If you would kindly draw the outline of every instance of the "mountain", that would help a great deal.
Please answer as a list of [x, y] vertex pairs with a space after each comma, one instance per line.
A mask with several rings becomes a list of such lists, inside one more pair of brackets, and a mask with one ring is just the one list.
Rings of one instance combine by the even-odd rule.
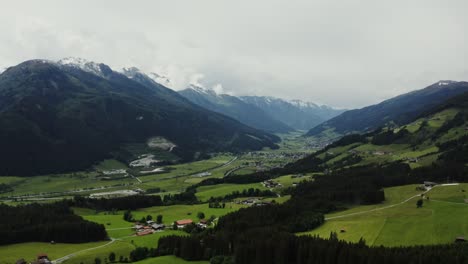
[[362, 132], [371, 131], [379, 127], [389, 124], [402, 125], [409, 122], [422, 114], [432, 108], [453, 97], [468, 91], [468, 82], [440, 81], [423, 89], [401, 95], [382, 102], [378, 104], [354, 110], [347, 111], [311, 129], [307, 134], [309, 136], [319, 136], [325, 134], [329, 134], [342, 135], [355, 132]]
[[256, 106], [248, 103], [234, 96], [223, 94], [218, 94], [213, 90], [204, 88], [194, 85], [190, 85], [190, 87], [178, 92], [183, 96], [192, 102], [200, 106], [212, 111], [224, 114], [238, 120], [243, 123], [252, 127], [274, 133], [285, 133], [293, 130], [292, 128], [281, 122], [275, 119]]
[[173, 91], [148, 79], [146, 83], [133, 80], [142, 77], [136, 74], [132, 79], [114, 71], [107, 65], [76, 59], [66, 59], [57, 63], [43, 60], [31, 60], [9, 68], [0, 75], [0, 171], [0, 175], [32, 175], [61, 172], [85, 169], [98, 161], [108, 157], [129, 158], [133, 154], [125, 147], [130, 144], [140, 144], [146, 149], [154, 147], [154, 139], [168, 141], [175, 146], [170, 149], [172, 153], [185, 160], [201, 157], [205, 153], [215, 151], [232, 151], [255, 150], [265, 147], [275, 148], [279, 138], [268, 133], [251, 128], [231, 118], [202, 108], [192, 103]]
[[129, 67], [131, 68], [123, 68], [120, 72], [129, 78], [141, 82], [147, 82], [152, 84], [161, 85], [165, 87], [169, 87], [173, 86], [171, 81], [168, 77], [164, 76], [158, 74], [153, 72], [147, 73], [141, 72], [138, 68], [134, 67]]
[[[371, 168], [386, 167], [398, 169], [388, 174], [375, 172], [371, 175], [375, 180], [384, 181], [391, 186], [395, 186], [426, 181], [447, 182], [445, 181], [466, 182], [467, 178], [468, 146], [468, 91], [442, 102], [401, 126], [388, 125], [364, 134], [351, 134], [344, 136], [323, 149], [295, 162], [288, 164], [283, 168], [273, 170], [262, 177], [273, 177], [284, 175], [311, 172], [324, 172], [328, 174], [335, 172], [339, 174], [347, 170], [360, 172], [356, 175], [362, 175], [362, 171]], [[392, 175], [395, 173], [404, 173], [400, 176]], [[247, 175], [251, 178], [245, 177], [252, 180], [252, 175]], [[404, 170], [398, 172], [399, 168]]]
[[258, 96], [242, 96], [240, 99], [263, 110], [265, 112], [276, 119], [297, 130], [308, 130], [317, 125], [344, 112], [346, 110], [335, 109], [328, 106], [320, 106], [316, 104], [299, 100], [295, 100], [287, 101], [279, 98]]

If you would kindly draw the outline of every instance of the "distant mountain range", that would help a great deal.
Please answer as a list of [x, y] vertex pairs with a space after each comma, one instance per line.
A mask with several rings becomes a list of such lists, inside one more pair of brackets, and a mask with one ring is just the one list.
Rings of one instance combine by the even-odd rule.
[[423, 89], [414, 91], [389, 99], [378, 104], [354, 110], [349, 110], [311, 129], [307, 134], [309, 136], [315, 136], [319, 137], [326, 134], [338, 136], [357, 132], [359, 133], [372, 131], [384, 125], [395, 126], [403, 125], [409, 122], [445, 101], [451, 98], [464, 93], [468, 91], [468, 82], [440, 81]]
[[78, 170], [87, 168], [98, 161], [110, 157], [125, 159], [133, 155], [124, 147], [129, 144], [139, 144], [147, 148], [152, 148], [148, 143], [151, 138], [163, 138], [175, 145], [171, 152], [184, 160], [203, 157], [203, 153], [218, 151], [234, 151], [257, 150], [266, 147], [275, 148], [279, 138], [271, 134], [247, 126], [229, 117], [205, 109], [189, 101], [175, 92], [159, 84], [152, 78], [134, 69], [126, 69], [121, 73], [114, 71], [107, 65], [78, 59], [65, 59], [58, 62], [39, 60], [31, 60], [5, 70], [0, 76], [0, 169], [0, 175], [33, 175]]
[[183, 96], [192, 102], [202, 107], [234, 118], [245, 124], [258, 129], [275, 133], [285, 133], [294, 130], [294, 129], [280, 121], [272, 117], [261, 109], [254, 105], [246, 102], [237, 97], [225, 94], [218, 94], [214, 91], [210, 89], [206, 89], [192, 84], [190, 87], [179, 92]]
[[296, 100], [289, 101], [282, 99], [272, 97], [252, 96], [246, 96], [238, 97], [225, 94], [218, 94], [213, 90], [192, 85], [186, 89], [179, 92], [182, 95], [194, 103], [210, 110], [221, 113], [234, 118], [250, 126], [267, 131], [275, 133], [282, 133], [294, 130], [307, 130], [345, 111], [325, 106], [320, 106], [313, 103]]
[[346, 109], [338, 109], [323, 105], [321, 106], [314, 103], [301, 101], [302, 100], [286, 100], [272, 97], [258, 96], [242, 96], [241, 99], [245, 102], [256, 106], [271, 116], [293, 128], [299, 130], [308, 130], [319, 124], [344, 112]]

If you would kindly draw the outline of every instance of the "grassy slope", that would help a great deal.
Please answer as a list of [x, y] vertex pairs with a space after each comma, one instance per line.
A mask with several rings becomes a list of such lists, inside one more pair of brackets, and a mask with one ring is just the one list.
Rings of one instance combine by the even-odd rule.
[[85, 243], [81, 244], [57, 244], [53, 245], [49, 243], [32, 242], [30, 243], [26, 243], [16, 244], [4, 246], [0, 246], [0, 264], [15, 263], [19, 258], [23, 258], [28, 261], [28, 260], [32, 260], [40, 253], [47, 253], [51, 258], [55, 258], [81, 250], [88, 248], [99, 246], [108, 243], [106, 242]]
[[202, 201], [206, 201], [211, 197], [219, 197], [224, 196], [233, 192], [234, 191], [240, 191], [240, 192], [246, 189], [252, 188], [256, 189], [265, 190], [267, 189], [260, 183], [254, 183], [252, 184], [223, 184], [208, 186], [203, 186], [198, 188], [197, 191], [196, 195], [198, 199]]
[[[458, 138], [468, 133], [463, 126], [450, 129], [447, 133], [440, 135], [433, 142], [429, 137], [424, 141], [419, 143], [416, 147], [412, 147], [410, 143], [404, 144], [374, 145], [370, 143], [354, 143], [349, 145], [332, 148], [316, 157], [323, 159], [328, 155], [334, 156], [326, 162], [328, 166], [352, 155], [351, 150], [356, 152], [363, 160], [352, 166], [375, 164], [398, 161], [413, 158], [418, 158], [418, 163], [409, 163], [412, 168], [416, 167], [429, 165], [436, 160], [439, 154], [439, 150], [436, 144], [441, 143]], [[423, 118], [418, 119], [407, 125], [394, 130], [395, 133], [404, 128], [405, 128], [412, 134], [417, 134], [423, 122], [427, 122], [428, 126], [426, 129], [429, 133], [433, 133], [447, 121], [452, 120], [459, 110], [454, 108], [450, 108]], [[374, 152], [387, 152], [383, 155], [378, 155]]]
[[[328, 237], [331, 232], [337, 232], [340, 239], [352, 241], [358, 241], [362, 236], [369, 245], [399, 246], [404, 245], [450, 243], [454, 241], [455, 237], [468, 234], [468, 224], [466, 220], [468, 213], [468, 204], [464, 203], [467, 194], [461, 190], [468, 190], [468, 184], [462, 184], [457, 186], [443, 186], [435, 188], [428, 193], [430, 200], [425, 202], [423, 208], [416, 209], [416, 197], [407, 202], [388, 209], [347, 216], [342, 218], [327, 220], [325, 224], [317, 229], [306, 233], [323, 237]], [[387, 201], [381, 205], [363, 206], [325, 216], [334, 217], [359, 212], [364, 212], [376, 208], [398, 203], [419, 193], [415, 189], [415, 185], [404, 186], [385, 189]], [[346, 233], [340, 233], [340, 229], [345, 229]]]

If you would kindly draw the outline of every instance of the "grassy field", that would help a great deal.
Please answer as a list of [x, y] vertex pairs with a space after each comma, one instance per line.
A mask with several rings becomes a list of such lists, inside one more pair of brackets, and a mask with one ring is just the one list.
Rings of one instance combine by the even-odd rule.
[[[159, 206], [140, 209], [131, 212], [136, 220], [149, 215], [156, 219], [157, 215], [162, 215], [164, 224], [171, 226], [174, 221], [184, 219], [191, 219], [198, 222], [197, 213], [202, 211], [206, 217], [214, 216], [219, 217], [242, 208], [244, 206], [232, 203], [228, 203], [225, 208], [209, 208], [208, 204], [184, 205], [163, 206]], [[119, 238], [130, 235], [134, 232], [130, 228], [134, 225], [123, 220], [123, 211], [120, 211], [115, 214], [111, 214], [104, 212], [96, 213], [95, 211], [87, 209], [75, 208], [75, 213], [90, 221], [96, 222], [104, 225], [108, 231], [110, 236], [114, 238]], [[122, 229], [124, 228], [128, 228], [128, 230]]]
[[32, 261], [39, 253], [47, 253], [50, 258], [54, 259], [75, 252], [89, 248], [100, 246], [106, 244], [107, 242], [84, 243], [80, 244], [56, 244], [33, 242], [31, 243], [25, 243], [8, 245], [4, 246], [0, 246], [0, 264], [14, 263], [21, 258]]
[[199, 187], [196, 194], [197, 198], [202, 201], [206, 201], [211, 197], [219, 197], [224, 196], [233, 192], [234, 191], [238, 191], [242, 192], [243, 190], [251, 188], [263, 190], [264, 190], [268, 189], [265, 187], [260, 183], [253, 183], [251, 184], [223, 184]]
[[[118, 258], [121, 256], [128, 257], [130, 252], [138, 246], [141, 247], [156, 248], [161, 237], [169, 235], [187, 235], [184, 231], [167, 229], [167, 230], [150, 235], [144, 236], [134, 236], [135, 231], [131, 228], [133, 224], [123, 220], [123, 210], [113, 214], [102, 212], [98, 213], [91, 209], [73, 208], [75, 213], [90, 221], [102, 224], [105, 226], [109, 236], [116, 240], [108, 245], [109, 241], [98, 242], [94, 243], [72, 244], [28, 243], [0, 246], [0, 264], [15, 263], [17, 259], [24, 258], [27, 260], [33, 260], [36, 255], [40, 253], [47, 253], [51, 259], [56, 259], [72, 253], [76, 253], [73, 257], [65, 261], [66, 264], [93, 263], [97, 256], [103, 260], [108, 257], [111, 252], [115, 252]], [[198, 223], [197, 212], [202, 212], [208, 217], [212, 216], [219, 217], [239, 209], [244, 206], [233, 203], [228, 203], [225, 208], [209, 208], [207, 204], [163, 206], [144, 208], [132, 212], [136, 220], [151, 214], [155, 219], [159, 214], [163, 215], [163, 221], [167, 226], [171, 226], [174, 221], [182, 219], [191, 219]], [[167, 259], [176, 263], [186, 263], [174, 261], [184, 261], [182, 260], [170, 257], [158, 259], [152, 259], [152, 261], [163, 261]], [[144, 263], [154, 263], [152, 262], [141, 262]]]
[[[438, 186], [426, 194], [431, 198], [424, 201], [423, 208], [416, 208], [416, 201], [420, 198], [416, 197], [404, 203], [398, 204], [409, 198], [419, 194], [414, 185], [390, 188], [385, 190], [387, 201], [381, 205], [363, 206], [325, 216], [332, 219], [327, 220], [325, 224], [317, 229], [303, 234], [317, 235], [328, 238], [331, 232], [337, 232], [339, 238], [350, 241], [358, 241], [362, 236], [369, 245], [397, 246], [406, 245], [421, 245], [447, 243], [452, 243], [457, 236], [468, 236], [468, 224], [466, 220], [468, 215], [468, 204], [464, 202], [467, 196], [463, 190], [468, 190], [468, 184], [462, 184], [455, 186]], [[396, 203], [396, 206], [380, 210], [369, 211], [378, 208], [382, 208]], [[338, 216], [345, 216], [340, 218], [332, 218]], [[345, 230], [344, 234], [339, 232]]]

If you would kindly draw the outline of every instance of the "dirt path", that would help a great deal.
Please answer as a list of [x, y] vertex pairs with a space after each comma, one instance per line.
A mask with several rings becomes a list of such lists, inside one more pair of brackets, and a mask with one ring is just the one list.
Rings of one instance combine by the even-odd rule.
[[111, 238], [111, 241], [103, 245], [95, 247], [82, 250], [69, 254], [53, 261], [51, 262], [54, 264], [58, 264], [63, 262], [75, 256], [75, 255], [80, 253], [89, 251], [104, 247], [108, 246], [112, 244], [116, 241], [118, 240]]
[[[456, 184], [444, 184], [440, 185], [437, 185], [431, 188], [420, 194], [416, 195], [413, 196], [399, 203], [394, 204], [382, 207], [372, 209], [364, 211], [353, 213], [336, 216], [328, 217], [325, 218], [325, 220], [329, 220], [343, 218], [351, 216], [359, 215], [377, 211], [388, 209], [401, 205], [415, 198], [420, 197], [421, 197], [421, 194], [425, 194], [437, 187], [449, 186], [458, 185]], [[436, 200], [430, 200], [433, 201], [438, 201]]]

